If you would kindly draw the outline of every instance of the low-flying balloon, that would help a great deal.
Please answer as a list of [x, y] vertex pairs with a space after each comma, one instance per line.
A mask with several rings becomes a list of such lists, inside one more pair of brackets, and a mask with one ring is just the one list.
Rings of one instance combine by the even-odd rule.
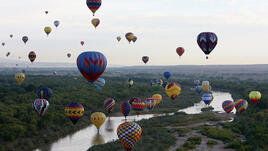
[[107, 113], [111, 113], [112, 109], [114, 108], [116, 103], [114, 99], [112, 98], [107, 98], [104, 102], [104, 107], [107, 112]]
[[164, 72], [164, 74], [163, 74], [166, 79], [168, 80], [170, 78], [171, 74], [170, 72]]
[[199, 85], [195, 87], [195, 90], [199, 95], [202, 91], [202, 86]]
[[101, 126], [102, 126], [106, 119], [106, 117], [104, 113], [100, 112], [96, 112], [92, 114], [91, 117], [91, 122], [94, 124], [98, 131], [98, 133]]
[[134, 36], [134, 34], [130, 32], [128, 33], [126, 33], [125, 37], [129, 42], [129, 43], [133, 40]]
[[47, 27], [44, 28], [44, 30], [47, 35], [47, 36], [51, 33], [52, 29], [52, 28], [47, 26]]
[[208, 55], [205, 57], [208, 59], [208, 56], [213, 50], [216, 46], [217, 44], [218, 39], [215, 33], [209, 32], [203, 32], [199, 34], [197, 38], [197, 42], [202, 51], [206, 54], [204, 55]]
[[76, 103], [71, 103], [67, 105], [66, 104], [65, 110], [66, 116], [70, 119], [74, 126], [77, 123], [80, 118], [82, 118], [82, 117], [84, 113], [84, 109], [83, 105]]
[[158, 91], [161, 90], [161, 89], [163, 82], [161, 79], [152, 79], [150, 83], [150, 84], [154, 91]]
[[179, 95], [181, 91], [181, 87], [178, 83], [174, 82], [169, 83], [171, 84], [166, 85], [166, 86], [165, 90], [168, 96], [169, 97], [174, 100], [175, 100], [178, 95], [179, 97]]
[[43, 99], [49, 100], [51, 98], [52, 94], [52, 90], [50, 88], [46, 87], [42, 87], [38, 89], [37, 92], [38, 98]]
[[141, 100], [139, 99], [141, 98], [134, 97], [128, 100], [128, 101], [130, 104], [131, 106], [134, 100], [135, 101], [137, 99]]
[[144, 110], [145, 106], [145, 104], [141, 99], [137, 98], [132, 102], [131, 106], [132, 108], [136, 113], [136, 115], [138, 115]]
[[127, 151], [130, 151], [135, 148], [134, 146], [139, 140], [142, 134], [142, 130], [140, 126], [136, 123], [132, 122], [127, 122], [120, 124], [117, 129], [117, 135], [120, 141], [124, 147]]
[[205, 92], [209, 92], [211, 90], [209, 81], [202, 81], [202, 90]]
[[183, 47], [178, 47], [176, 50], [177, 54], [181, 57], [185, 51]]
[[152, 96], [152, 100], [153, 98], [156, 102], [156, 106], [157, 105], [162, 101], [162, 95], [160, 94], [155, 94]]
[[105, 70], [106, 68], [107, 62], [106, 58], [102, 53], [93, 51], [88, 51], [80, 54], [77, 59], [77, 66], [79, 70], [85, 79], [89, 81], [89, 82], [93, 82], [97, 80], [102, 74]]
[[27, 36], [23, 36], [22, 39], [22, 41], [26, 44], [28, 40], [28, 37]]
[[143, 55], [142, 60], [145, 64], [149, 61], [149, 57], [148, 56], [144, 56]]
[[34, 62], [36, 58], [36, 53], [34, 51], [30, 51], [32, 52], [29, 52], [28, 57], [31, 62]]
[[56, 21], [55, 19], [54, 24], [56, 28], [59, 26], [60, 22], [57, 20]]
[[249, 94], [250, 101], [255, 104], [259, 102], [261, 98], [261, 93], [258, 91], [251, 91]]
[[16, 73], [15, 75], [15, 79], [17, 82], [17, 83], [21, 84], [25, 79], [25, 74], [23, 73]]
[[126, 101], [122, 103], [120, 107], [122, 113], [125, 117], [125, 120], [126, 118], [130, 112], [131, 106], [129, 102], [127, 101]]
[[200, 83], [200, 80], [194, 80], [194, 83], [197, 87]]
[[121, 39], [121, 37], [120, 36], [116, 36], [118, 37], [116, 38], [119, 43]]
[[128, 86], [129, 88], [133, 86], [134, 82], [132, 79], [128, 79]]
[[145, 99], [144, 103], [145, 101], [145, 108], [149, 109], [147, 110], [152, 110], [156, 104], [156, 100], [155, 100], [152, 98], [149, 98]]
[[96, 11], [98, 10], [102, 3], [102, 0], [86, 0], [86, 3], [89, 9], [92, 11], [94, 17]]
[[237, 112], [240, 113], [241, 113], [247, 109], [248, 105], [248, 104], [247, 100], [241, 99], [240, 99], [236, 101], [235, 100], [234, 105], [235, 107]]
[[234, 105], [233, 101], [229, 100], [227, 100], [223, 102], [222, 105], [223, 110], [227, 113], [229, 113], [233, 110], [234, 106]]
[[99, 25], [100, 21], [98, 18], [93, 18], [91, 21], [92, 24], [95, 28]]
[[33, 105], [34, 110], [39, 114], [37, 115], [43, 116], [46, 112], [49, 106], [49, 102], [45, 99], [36, 99], [33, 104]]
[[211, 103], [213, 99], [213, 95], [209, 93], [204, 93], [202, 96], [202, 100], [206, 105], [210, 105], [210, 103]]
[[105, 79], [101, 78], [98, 78], [97, 80], [92, 83], [97, 87], [97, 89], [101, 90], [104, 86], [105, 84]]

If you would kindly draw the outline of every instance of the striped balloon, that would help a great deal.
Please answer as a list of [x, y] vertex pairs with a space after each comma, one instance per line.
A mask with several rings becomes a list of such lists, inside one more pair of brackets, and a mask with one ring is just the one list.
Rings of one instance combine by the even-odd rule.
[[97, 80], [92, 83], [97, 87], [97, 89], [101, 90], [104, 86], [105, 84], [105, 79], [101, 78], [98, 78]]
[[47, 110], [49, 106], [49, 102], [45, 99], [36, 99], [33, 104], [33, 107], [36, 112], [41, 116], [43, 116]]
[[124, 147], [127, 151], [131, 151], [134, 147], [137, 142], [139, 141], [142, 134], [142, 129], [137, 123], [131, 122], [126, 122], [121, 124], [120, 124], [117, 129], [117, 135], [120, 141]]
[[37, 92], [37, 94], [40, 99], [44, 99], [49, 100], [52, 95], [52, 90], [50, 88], [46, 87], [41, 87], [43, 88], [39, 88]]
[[238, 113], [241, 113], [245, 111], [248, 107], [248, 101], [243, 99], [240, 99], [234, 102], [234, 104], [235, 108]]
[[131, 106], [132, 104], [136, 99], [140, 99], [136, 97], [134, 97], [128, 100], [128, 101], [130, 104]]
[[111, 113], [112, 110], [115, 106], [115, 100], [113, 98], [109, 98], [104, 101], [104, 106], [105, 110], [109, 113]]
[[146, 99], [145, 100], [145, 106], [148, 110], [152, 110], [156, 104], [156, 100], [155, 100], [152, 98], [148, 98]]
[[122, 113], [125, 117], [126, 118], [130, 112], [131, 106], [129, 102], [127, 101], [125, 102], [123, 102], [120, 107]]
[[234, 105], [233, 101], [229, 100], [227, 100], [223, 102], [222, 105], [223, 110], [227, 113], [229, 113], [233, 110], [234, 106]]
[[134, 111], [136, 111], [136, 114], [139, 115], [141, 111], [142, 112], [144, 110], [145, 106], [145, 104], [141, 99], [137, 98], [132, 102], [132, 105], [131, 106]]
[[86, 0], [86, 3], [89, 9], [92, 11], [94, 17], [95, 12], [98, 10], [102, 3], [102, 0]]
[[206, 105], [210, 105], [211, 101], [212, 103], [213, 98], [212, 94], [206, 93], [202, 95], [202, 99], [203, 101]]
[[84, 108], [81, 104], [75, 103], [70, 103], [72, 104], [68, 104], [65, 108], [65, 112], [67, 117], [72, 121], [73, 125], [75, 125], [78, 121], [81, 117], [82, 119], [82, 117], [84, 113]]

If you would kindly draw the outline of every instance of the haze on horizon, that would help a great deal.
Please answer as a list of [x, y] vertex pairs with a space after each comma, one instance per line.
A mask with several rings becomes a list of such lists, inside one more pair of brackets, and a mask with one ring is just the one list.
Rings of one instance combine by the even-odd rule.
[[[266, 40], [268, 39], [268, 0], [258, 0], [258, 3], [252, 0], [156, 0], [134, 0], [130, 1], [122, 0], [103, 0], [102, 5], [95, 15], [101, 22], [96, 30], [91, 24], [92, 14], [86, 5], [86, 0], [80, 0], [76, 1], [70, 0], [50, 0], [44, 1], [38, 0], [16, 1], [2, 0], [0, 8], [0, 41], [6, 43], [5, 47], [0, 46], [0, 58], [5, 58], [6, 52], [11, 51], [10, 59], [15, 59], [19, 56], [28, 61], [28, 55], [29, 51], [36, 51], [37, 55], [36, 62], [64, 62], [75, 63], [76, 59], [80, 52], [96, 50], [104, 53], [108, 61], [108, 65], [144, 65], [140, 58], [145, 55], [150, 57], [149, 65], [182, 65], [191, 64], [195, 65], [202, 64], [268, 64], [267, 56], [268, 56]], [[199, 33], [205, 31], [215, 32], [218, 37], [218, 44], [206, 61], [205, 56], [196, 43], [196, 38]], [[135, 44], [129, 44], [124, 36], [126, 32], [133, 32], [138, 38]], [[179, 46], [184, 47], [186, 51], [180, 60], [175, 50]], [[52, 26], [52, 31], [48, 38], [43, 30], [45, 26]], [[21, 39], [25, 34], [30, 38], [26, 46]], [[53, 24], [54, 20], [60, 20], [60, 26], [56, 29]], [[120, 35], [123, 39], [118, 43], [115, 38]], [[66, 55], [69, 52], [73, 54], [69, 60]], [[81, 40], [86, 41], [83, 47], [79, 44]], [[14, 35], [13, 39], [9, 38], [10, 33]], [[46, 10], [50, 11], [48, 15], [43, 12]]]

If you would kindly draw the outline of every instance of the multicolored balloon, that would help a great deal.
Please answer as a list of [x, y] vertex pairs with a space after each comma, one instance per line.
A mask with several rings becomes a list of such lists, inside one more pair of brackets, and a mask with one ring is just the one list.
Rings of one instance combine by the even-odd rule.
[[137, 38], [135, 35], [132, 40], [134, 43], [136, 42]]
[[179, 97], [179, 95], [181, 91], [181, 87], [178, 83], [174, 82], [172, 82], [166, 86], [165, 90], [168, 96], [169, 97], [174, 100], [175, 100], [178, 95]]
[[116, 38], [119, 43], [121, 39], [121, 37], [120, 36], [116, 36], [118, 37]]
[[[202, 51], [206, 54], [205, 55], [209, 55], [216, 46], [217, 44], [218, 39], [215, 33], [209, 32], [203, 32], [199, 34], [197, 38], [197, 42]], [[206, 57], [208, 60], [208, 56]]]
[[80, 54], [77, 59], [77, 66], [79, 70], [85, 79], [92, 83], [98, 79], [102, 74], [105, 70], [106, 68], [107, 62], [106, 58], [102, 53], [93, 51], [88, 51]]
[[120, 141], [124, 147], [127, 151], [132, 151], [130, 150], [134, 149], [135, 144], [138, 142], [142, 134], [142, 130], [140, 126], [136, 123], [132, 122], [126, 122], [121, 124], [120, 124], [117, 129], [117, 135]]
[[29, 60], [33, 63], [35, 61], [36, 57], [36, 53], [34, 51], [30, 51], [32, 52], [29, 52], [28, 56]]
[[134, 36], [134, 34], [130, 32], [128, 33], [126, 33], [125, 37], [129, 42], [129, 43], [133, 40]]
[[138, 115], [144, 110], [145, 106], [145, 104], [141, 99], [137, 98], [135, 99], [134, 100], [131, 105], [132, 109], [136, 112], [136, 115]]
[[15, 79], [19, 85], [20, 84], [25, 80], [25, 74], [23, 73], [16, 73], [15, 75]]
[[162, 101], [162, 95], [158, 94], [154, 94], [152, 97], [152, 100], [153, 98], [156, 102], [156, 106], [157, 105]]
[[134, 97], [128, 100], [128, 101], [130, 104], [131, 106], [132, 104], [136, 99], [139, 100], [140, 100], [140, 98]]
[[100, 127], [102, 126], [106, 119], [106, 117], [104, 113], [100, 112], [96, 112], [92, 114], [91, 117], [91, 122], [95, 125], [99, 132]]
[[56, 21], [55, 19], [54, 24], [56, 28], [59, 26], [60, 22], [57, 20]]
[[46, 112], [49, 106], [49, 102], [45, 99], [36, 99], [33, 104], [34, 105], [32, 105], [35, 111], [41, 116], [43, 116]]
[[156, 100], [155, 100], [152, 98], [149, 98], [145, 99], [144, 103], [145, 101], [145, 108], [149, 109], [147, 110], [152, 110], [156, 104]]
[[251, 91], [249, 94], [250, 101], [255, 104], [259, 102], [261, 98], [261, 93], [258, 91]]
[[144, 56], [143, 55], [142, 60], [145, 64], [149, 61], [149, 57], [148, 56]]
[[86, 3], [89, 9], [92, 11], [94, 17], [96, 11], [98, 10], [102, 3], [102, 0], [86, 0]]
[[97, 89], [101, 90], [104, 86], [105, 84], [105, 79], [101, 78], [98, 78], [97, 80], [92, 83], [97, 87]]
[[47, 35], [47, 36], [51, 33], [52, 29], [52, 28], [47, 26], [47, 27], [44, 28], [44, 30]]
[[126, 118], [130, 112], [131, 106], [129, 102], [127, 101], [126, 101], [122, 103], [120, 107], [122, 113], [125, 117]]
[[163, 82], [161, 79], [152, 79], [150, 83], [154, 91], [158, 91], [161, 90], [161, 89]]
[[248, 104], [247, 100], [241, 99], [240, 99], [236, 101], [235, 100], [234, 105], [235, 107], [237, 112], [240, 113], [241, 113], [247, 109], [248, 105]]
[[170, 72], [164, 72], [164, 74], [163, 74], [166, 79], [168, 80], [170, 78], [171, 74]]
[[95, 28], [99, 25], [100, 21], [98, 18], [93, 18], [91, 21], [92, 24]]
[[116, 104], [114, 99], [113, 98], [109, 98], [105, 100], [104, 103], [104, 107], [107, 112], [107, 113], [111, 113], [112, 109], [115, 107], [115, 103]]
[[50, 88], [46, 87], [42, 87], [38, 89], [37, 92], [38, 98], [43, 99], [49, 100], [51, 98], [52, 94], [52, 90]]
[[77, 123], [80, 118], [82, 118], [82, 117], [84, 113], [84, 109], [83, 105], [76, 103], [70, 103], [72, 104], [68, 104], [65, 108], [65, 111], [66, 115], [71, 121], [73, 124], [74, 126]]
[[202, 100], [206, 105], [210, 105], [211, 101], [212, 103], [213, 98], [212, 94], [208, 93], [206, 93], [202, 95]]
[[183, 47], [178, 47], [176, 50], [177, 54], [181, 57], [185, 51]]
[[84, 45], [84, 41], [82, 41], [79, 43], [83, 46]]
[[227, 100], [223, 102], [222, 105], [223, 110], [227, 113], [229, 113], [233, 110], [234, 106], [234, 105], [233, 101], [229, 100]]
[[28, 40], [28, 37], [27, 36], [23, 36], [22, 39], [22, 41], [26, 44]]

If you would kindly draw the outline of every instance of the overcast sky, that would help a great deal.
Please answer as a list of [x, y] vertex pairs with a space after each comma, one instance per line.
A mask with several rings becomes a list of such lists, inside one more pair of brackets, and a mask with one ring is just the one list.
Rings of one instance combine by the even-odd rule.
[[[103, 0], [102, 5], [95, 16], [102, 21], [96, 30], [91, 24], [92, 14], [86, 5], [86, 0], [17, 0], [13, 1], [7, 0], [1, 0], [0, 11], [0, 42], [6, 42], [6, 47], [0, 47], [0, 57], [5, 58], [6, 52], [11, 51], [10, 59], [17, 59], [18, 55], [24, 60], [28, 60], [27, 56], [30, 50], [36, 51], [37, 55], [36, 61], [41, 62], [75, 62], [78, 55], [83, 51], [101, 51], [106, 57], [109, 65], [143, 65], [141, 59], [145, 54], [151, 58], [147, 64], [154, 65], [207, 64], [268, 64], [268, 0], [152, 0]], [[210, 31], [216, 33], [218, 37], [218, 44], [207, 61], [204, 54], [198, 46], [196, 42], [196, 38], [199, 32]], [[133, 32], [138, 38], [135, 44], [129, 44], [124, 36], [126, 32]], [[185, 48], [185, 52], [180, 60], [175, 50], [179, 46]], [[52, 31], [48, 38], [43, 30], [45, 26], [52, 26]], [[30, 38], [26, 46], [21, 39], [25, 34]], [[54, 20], [59, 20], [61, 25], [56, 29], [53, 24]], [[123, 39], [118, 43], [115, 38], [120, 35]], [[70, 59], [66, 55], [69, 51], [73, 55]], [[85, 46], [80, 45], [81, 40], [85, 41]], [[10, 33], [14, 35], [13, 39], [9, 38]], [[45, 10], [49, 11], [48, 15], [44, 14]]]

